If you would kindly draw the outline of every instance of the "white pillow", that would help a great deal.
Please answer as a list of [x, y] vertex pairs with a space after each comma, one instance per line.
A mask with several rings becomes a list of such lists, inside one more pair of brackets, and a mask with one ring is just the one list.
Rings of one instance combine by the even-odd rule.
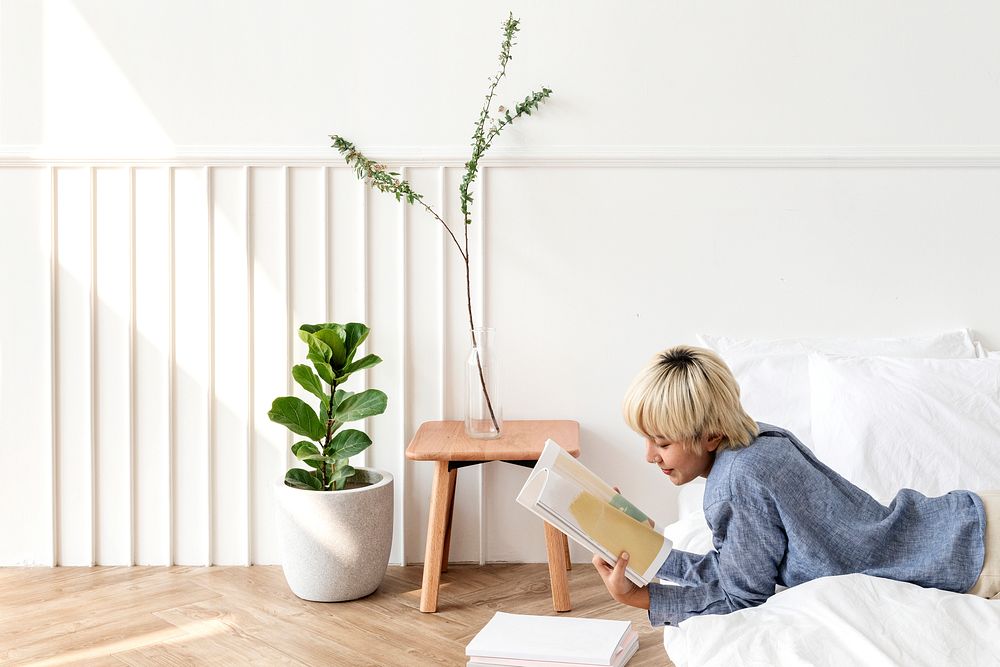
[[806, 354], [813, 351], [834, 354], [866, 356], [880, 355], [904, 357], [953, 358], [973, 358], [977, 355], [975, 345], [968, 328], [937, 334], [903, 337], [863, 338], [837, 337], [805, 337], [768, 340], [764, 339], [745, 339], [705, 334], [697, 335], [703, 344], [718, 352], [736, 352], [756, 354]]
[[664, 527], [663, 533], [672, 543], [672, 548], [696, 554], [705, 554], [714, 549], [712, 534], [702, 511], [685, 514], [679, 520]]
[[678, 495], [678, 516], [683, 517], [688, 514], [693, 513], [701, 513], [703, 510], [703, 499], [705, 486], [707, 479], [702, 477], [698, 477], [680, 487]]
[[901, 488], [913, 488], [931, 497], [957, 489], [981, 490], [1000, 489], [1000, 359], [912, 359], [810, 355], [809, 364], [814, 451], [819, 459], [887, 505]]
[[994, 359], [1000, 359], [1000, 351], [986, 351], [985, 354], [987, 358]]
[[760, 354], [729, 351], [719, 353], [734, 374], [740, 389], [740, 400], [744, 409], [754, 420], [782, 427], [792, 432], [805, 444], [811, 447], [811, 432], [808, 381], [808, 353], [794, 354]]
[[810, 415], [808, 354], [812, 352], [861, 355], [880, 355], [896, 357], [976, 358], [976, 349], [969, 331], [964, 329], [941, 334], [901, 338], [805, 338], [773, 340], [736, 339], [723, 336], [699, 335], [702, 344], [717, 351], [733, 372], [740, 387], [741, 403], [753, 419], [785, 428], [793, 433], [807, 446], [812, 447], [812, 428]]

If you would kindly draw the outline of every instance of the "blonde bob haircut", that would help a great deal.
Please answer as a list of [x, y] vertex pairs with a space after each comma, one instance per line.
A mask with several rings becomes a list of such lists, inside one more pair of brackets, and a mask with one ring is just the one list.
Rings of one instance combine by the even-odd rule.
[[717, 451], [748, 446], [758, 436], [758, 425], [742, 408], [739, 398], [739, 387], [730, 369], [716, 353], [704, 348], [680, 345], [657, 353], [646, 367], [636, 376], [623, 399], [623, 415], [629, 427], [644, 437], [659, 436], [681, 444], [687, 451], [699, 451], [698, 441], [704, 436], [722, 435]]

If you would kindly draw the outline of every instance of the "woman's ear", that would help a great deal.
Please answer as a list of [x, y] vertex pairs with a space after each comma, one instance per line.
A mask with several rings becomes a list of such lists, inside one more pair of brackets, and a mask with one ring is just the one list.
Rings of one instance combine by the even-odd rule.
[[707, 436], [704, 445], [704, 450], [708, 452], [714, 452], [718, 448], [722, 441], [724, 436], [720, 434]]

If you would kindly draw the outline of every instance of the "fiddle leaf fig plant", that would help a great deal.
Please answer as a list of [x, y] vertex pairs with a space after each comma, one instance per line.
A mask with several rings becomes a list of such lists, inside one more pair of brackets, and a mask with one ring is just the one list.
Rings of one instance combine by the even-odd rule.
[[374, 366], [383, 360], [371, 353], [355, 361], [355, 354], [371, 330], [361, 323], [325, 323], [316, 325], [302, 324], [299, 329], [299, 336], [308, 346], [307, 358], [313, 365], [300, 364], [293, 367], [291, 373], [294, 380], [308, 392], [318, 399], [318, 411], [298, 397], [282, 397], [274, 400], [268, 416], [271, 420], [308, 439], [296, 442], [291, 448], [292, 454], [310, 468], [290, 468], [285, 475], [285, 483], [290, 486], [310, 490], [342, 490], [356, 471], [348, 462], [349, 458], [364, 451], [372, 442], [368, 435], [357, 429], [340, 429], [346, 423], [381, 414], [386, 410], [387, 395], [378, 389], [369, 389], [356, 393], [338, 389], [353, 373]]

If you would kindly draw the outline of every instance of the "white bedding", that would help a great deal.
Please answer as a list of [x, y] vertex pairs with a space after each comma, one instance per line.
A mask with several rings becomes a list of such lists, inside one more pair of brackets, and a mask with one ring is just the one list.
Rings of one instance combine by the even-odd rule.
[[[867, 486], [884, 503], [904, 486], [934, 494], [955, 488], [998, 489], [998, 450], [996, 401], [1000, 399], [1000, 381], [994, 359], [999, 353], [985, 353], [964, 330], [921, 339], [838, 341], [835, 347], [813, 341], [753, 341], [736, 344], [727, 339], [704, 337], [705, 342], [728, 358], [740, 382], [742, 396], [756, 419], [791, 429], [831, 465], [847, 454], [850, 464], [839, 471], [856, 484]], [[1000, 602], [858, 574], [819, 579], [779, 592], [762, 605], [730, 614], [694, 617], [664, 631], [664, 646], [677, 666], [726, 665], [876, 665], [1000, 665]], [[683, 487], [679, 497], [680, 519], [663, 530], [678, 549], [703, 554], [712, 548], [712, 536], [701, 511], [704, 480]], [[833, 389], [830, 378], [833, 366], [858, 372]], [[816, 356], [816, 352], [864, 356], [836, 359]], [[929, 426], [948, 425], [947, 435], [931, 435]], [[939, 387], [951, 380], [948, 393]]]
[[729, 614], [694, 617], [664, 631], [664, 644], [670, 658], [679, 667], [710, 665], [813, 665], [837, 667], [844, 665], [889, 666], [1000, 665], [1000, 600], [988, 600], [860, 574], [821, 578], [777, 593], [762, 605]]

